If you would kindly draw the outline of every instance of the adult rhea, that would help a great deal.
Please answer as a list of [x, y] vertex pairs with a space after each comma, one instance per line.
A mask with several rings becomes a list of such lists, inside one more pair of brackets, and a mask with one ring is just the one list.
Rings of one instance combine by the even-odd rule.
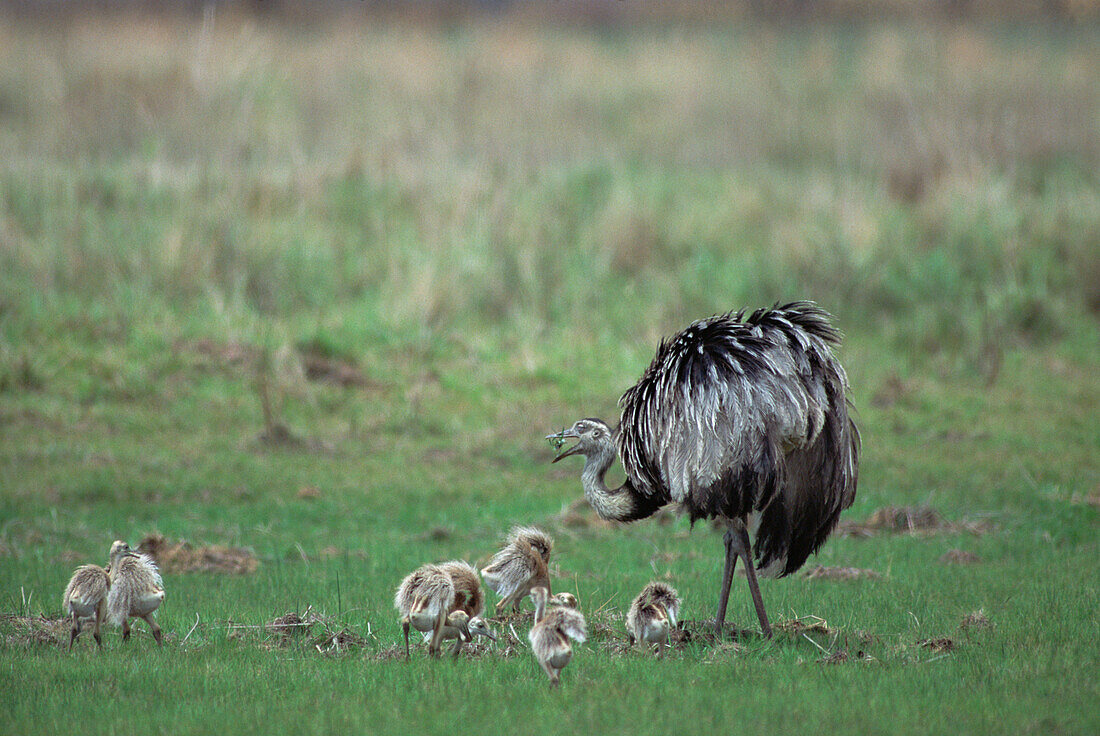
[[[577, 453], [586, 457], [582, 478], [586, 498], [602, 519], [632, 521], [648, 517], [666, 504], [675, 503], [694, 520], [718, 518], [726, 525], [724, 570], [715, 627], [722, 632], [732, 577], [738, 556], [744, 560], [749, 587], [763, 633], [772, 634], [755, 575], [785, 576], [799, 569], [835, 528], [841, 511], [850, 506], [855, 498], [860, 435], [849, 415], [849, 387], [844, 369], [831, 351], [841, 338], [827, 313], [811, 303], [802, 301], [755, 311], [746, 318], [743, 311], [699, 320], [662, 344], [641, 379], [620, 397], [621, 417], [617, 430], [598, 419], [580, 419], [570, 428], [546, 438], [558, 442], [575, 438], [578, 443], [554, 457], [554, 462]], [[603, 479], [617, 455], [627, 476], [623, 486], [610, 490]]]

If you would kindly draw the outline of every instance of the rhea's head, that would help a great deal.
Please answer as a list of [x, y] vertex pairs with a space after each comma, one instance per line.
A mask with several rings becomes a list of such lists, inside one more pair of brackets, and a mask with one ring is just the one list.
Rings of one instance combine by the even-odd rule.
[[122, 556], [128, 554], [131, 550], [129, 546], [126, 542], [119, 540], [115, 540], [110, 548], [109, 557], [109, 562], [113, 568], [115, 562]]
[[558, 450], [568, 439], [576, 439], [577, 443], [561, 452], [551, 462], [556, 462], [571, 455], [580, 454], [586, 457], [592, 457], [605, 454], [609, 451], [614, 452], [614, 442], [611, 428], [602, 420], [594, 418], [586, 418], [576, 421], [572, 427], [546, 437]]
[[566, 592], [560, 592], [552, 597], [551, 602], [568, 608], [575, 609], [579, 608], [577, 599], [573, 594]]
[[478, 616], [469, 619], [468, 626], [468, 632], [471, 637], [475, 635], [484, 636], [496, 642], [497, 636], [486, 621]]

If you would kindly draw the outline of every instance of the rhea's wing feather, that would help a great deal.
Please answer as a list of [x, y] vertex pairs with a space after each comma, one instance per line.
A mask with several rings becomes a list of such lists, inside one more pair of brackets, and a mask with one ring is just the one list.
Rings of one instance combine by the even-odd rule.
[[622, 417], [617, 439], [625, 471], [636, 487], [645, 495], [663, 494], [684, 505], [693, 518], [718, 515], [742, 516], [768, 505], [783, 482], [783, 455], [791, 448], [810, 443], [822, 426], [828, 398], [820, 375], [822, 367], [835, 364], [829, 345], [839, 338], [826, 313], [806, 301], [755, 312], [746, 319], [742, 313], [722, 315], [699, 321], [660, 345], [654, 359], [640, 381], [621, 397]]

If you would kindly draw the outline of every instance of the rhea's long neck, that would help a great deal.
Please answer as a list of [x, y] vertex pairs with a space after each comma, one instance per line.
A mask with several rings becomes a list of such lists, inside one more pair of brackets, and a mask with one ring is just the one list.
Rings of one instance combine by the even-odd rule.
[[617, 489], [609, 489], [605, 481], [606, 474], [615, 458], [615, 449], [613, 444], [600, 447], [598, 452], [588, 456], [582, 473], [582, 482], [586, 499], [601, 518], [606, 520], [627, 521], [639, 518], [636, 501], [628, 480], [624, 485]]

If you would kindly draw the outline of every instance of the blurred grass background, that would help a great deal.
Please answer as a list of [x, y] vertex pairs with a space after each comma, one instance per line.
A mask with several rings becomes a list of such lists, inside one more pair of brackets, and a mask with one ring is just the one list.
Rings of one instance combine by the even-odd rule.
[[[137, 648], [98, 659], [28, 644], [0, 625], [0, 671], [12, 733], [72, 730], [84, 696], [57, 683], [93, 682], [93, 732], [117, 731], [131, 709], [158, 715], [178, 733], [262, 729], [265, 713], [299, 731], [449, 729], [416, 693], [431, 687], [439, 706], [485, 729], [504, 719], [542, 719], [548, 734], [594, 726], [667, 733], [683, 710], [621, 698], [626, 688], [691, 682], [682, 704], [708, 723], [787, 730], [809, 719], [859, 731], [1095, 732], [1096, 636], [1100, 423], [1100, 44], [1093, 3], [948, 3], [930, 19], [903, 1], [874, 5], [792, 2], [770, 13], [736, 2], [722, 13], [695, 4], [511, 6], [489, 13], [373, 4], [321, 15], [286, 5], [259, 14], [224, 4], [156, 13], [20, 6], [0, 17], [0, 610], [52, 616], [72, 566], [103, 559], [111, 540], [160, 531], [171, 538], [250, 547], [262, 561], [255, 576], [172, 575], [162, 621], [179, 658]], [[818, 643], [744, 641], [744, 650], [692, 648], [665, 670], [644, 659], [611, 657], [593, 643], [565, 673], [576, 716], [545, 695], [526, 657], [400, 668], [354, 657], [336, 662], [260, 652], [225, 637], [227, 621], [259, 624], [290, 609], [321, 608], [383, 648], [400, 636], [388, 600], [403, 573], [428, 559], [486, 559], [510, 523], [546, 523], [558, 536], [557, 581], [593, 607], [622, 608], [651, 575], [671, 579], [685, 595], [687, 618], [711, 616], [719, 567], [717, 537], [683, 523], [570, 528], [556, 514], [581, 493], [576, 467], [551, 467], [543, 435], [584, 415], [615, 417], [615, 400], [646, 366], [659, 339], [703, 315], [809, 297], [836, 314], [865, 444], [854, 519], [887, 504], [933, 504], [950, 519], [990, 520], [994, 534], [829, 540], [819, 561], [875, 569], [884, 579], [835, 585], [798, 578], [764, 585], [773, 618], [826, 615], [850, 648], [868, 630], [881, 667], [814, 667]], [[917, 640], [948, 635], [962, 643], [933, 669]], [[981, 637], [958, 634], [958, 619], [983, 607], [996, 625]], [[939, 562], [948, 546], [975, 553], [983, 562], [961, 567]], [[746, 595], [734, 595], [730, 618], [747, 625], [754, 617]], [[185, 682], [175, 703], [159, 697], [159, 681]]]

